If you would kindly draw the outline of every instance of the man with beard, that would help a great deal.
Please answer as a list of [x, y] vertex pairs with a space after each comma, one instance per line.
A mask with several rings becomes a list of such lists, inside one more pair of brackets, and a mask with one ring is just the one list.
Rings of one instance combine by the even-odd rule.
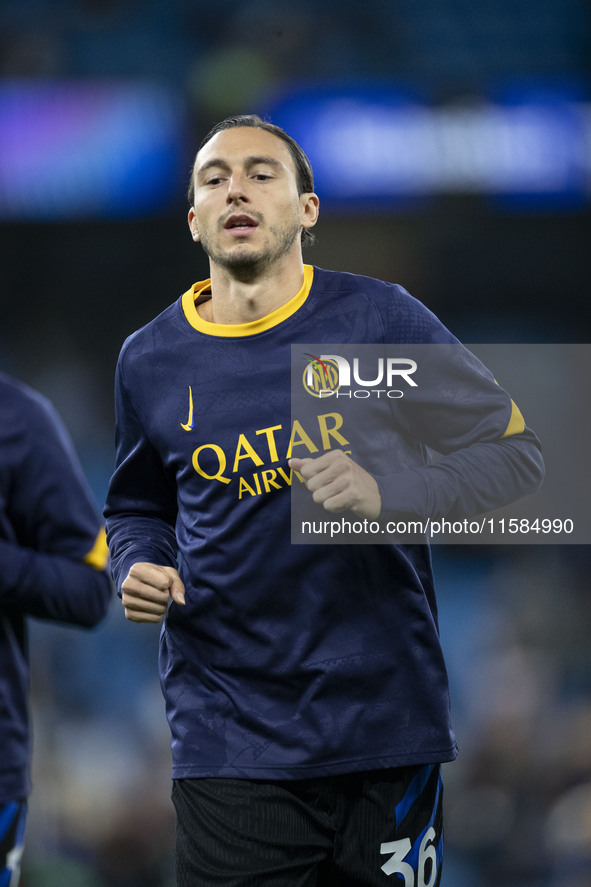
[[[161, 622], [160, 672], [172, 737], [174, 802], [177, 813], [177, 884], [182, 885], [282, 885], [286, 887], [376, 885], [403, 878], [406, 887], [435, 887], [441, 882], [442, 796], [440, 764], [456, 757], [456, 742], [450, 725], [448, 683], [439, 638], [428, 544], [291, 545], [289, 486], [302, 483], [322, 514], [344, 512], [360, 518], [468, 515], [506, 503], [536, 489], [544, 472], [537, 441], [508, 395], [431, 313], [398, 285], [303, 264], [302, 248], [319, 216], [310, 165], [302, 149], [282, 130], [251, 115], [225, 119], [207, 135], [196, 156], [189, 193], [189, 229], [208, 255], [211, 273], [125, 343], [119, 359], [116, 384], [117, 462], [105, 510], [114, 575], [129, 621]], [[449, 370], [454, 381], [426, 396], [420, 423], [392, 429], [392, 448], [404, 452], [398, 470], [370, 471], [350, 454], [357, 433], [336, 407], [321, 411], [314, 427], [290, 415], [291, 344], [310, 342], [454, 344]], [[428, 464], [413, 434], [444, 455], [436, 465]]]

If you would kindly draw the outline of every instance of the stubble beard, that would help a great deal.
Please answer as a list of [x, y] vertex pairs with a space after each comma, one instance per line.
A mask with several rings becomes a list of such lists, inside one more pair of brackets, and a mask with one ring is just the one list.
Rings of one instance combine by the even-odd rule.
[[251, 249], [241, 250], [235, 248], [225, 251], [217, 247], [214, 237], [205, 236], [201, 235], [201, 245], [211, 263], [215, 264], [229, 273], [232, 277], [243, 282], [250, 282], [256, 279], [270, 267], [290, 252], [294, 244], [301, 236], [301, 226], [299, 218], [283, 225], [269, 228], [269, 244], [262, 247], [257, 251]]

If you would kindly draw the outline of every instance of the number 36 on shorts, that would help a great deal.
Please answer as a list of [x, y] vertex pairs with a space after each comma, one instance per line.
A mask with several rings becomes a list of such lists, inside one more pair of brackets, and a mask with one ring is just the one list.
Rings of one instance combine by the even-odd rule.
[[436, 837], [435, 829], [431, 826], [421, 838], [418, 848], [418, 853], [414, 852], [410, 838], [390, 842], [382, 843], [380, 847], [380, 853], [390, 857], [381, 867], [383, 872], [387, 875], [398, 875], [404, 879], [404, 887], [434, 887], [438, 873], [438, 865], [437, 852], [433, 842]]

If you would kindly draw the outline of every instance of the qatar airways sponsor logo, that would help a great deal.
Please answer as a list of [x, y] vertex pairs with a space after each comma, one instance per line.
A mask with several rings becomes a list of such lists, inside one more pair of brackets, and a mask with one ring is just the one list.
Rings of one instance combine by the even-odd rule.
[[317, 356], [306, 352], [305, 357], [307, 361], [303, 376], [303, 384], [306, 391], [316, 398], [339, 397], [365, 399], [373, 397], [397, 399], [402, 398], [408, 387], [418, 387], [416, 382], [412, 377], [417, 369], [417, 363], [413, 359], [401, 357], [379, 357], [374, 359], [370, 367], [366, 360], [362, 370], [359, 358], [348, 359], [336, 354], [321, 354]]

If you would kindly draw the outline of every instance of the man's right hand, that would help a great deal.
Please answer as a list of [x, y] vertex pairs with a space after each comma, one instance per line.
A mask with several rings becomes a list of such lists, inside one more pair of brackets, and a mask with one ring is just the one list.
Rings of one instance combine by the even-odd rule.
[[184, 584], [175, 568], [140, 562], [132, 565], [126, 578], [122, 584], [122, 601], [127, 619], [134, 622], [143, 622], [153, 623], [160, 622], [167, 610], [171, 598], [179, 605], [185, 605], [185, 593]]

